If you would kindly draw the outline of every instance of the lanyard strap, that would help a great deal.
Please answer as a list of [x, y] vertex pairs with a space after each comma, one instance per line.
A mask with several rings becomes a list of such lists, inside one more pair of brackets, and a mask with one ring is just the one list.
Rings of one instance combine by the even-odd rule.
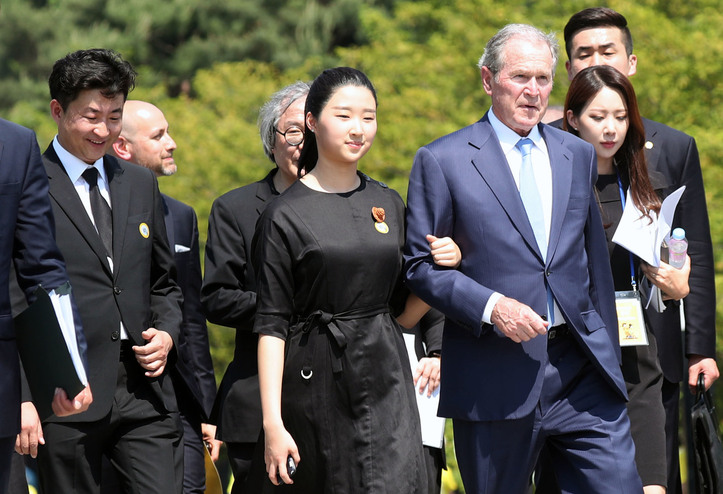
[[[637, 290], [637, 283], [635, 278], [635, 274], [633, 257], [632, 253], [628, 251], [630, 267], [631, 283], [634, 292]], [[622, 184], [619, 172], [616, 170], [617, 180], [621, 202], [623, 211], [624, 211], [626, 202], [625, 195]]]

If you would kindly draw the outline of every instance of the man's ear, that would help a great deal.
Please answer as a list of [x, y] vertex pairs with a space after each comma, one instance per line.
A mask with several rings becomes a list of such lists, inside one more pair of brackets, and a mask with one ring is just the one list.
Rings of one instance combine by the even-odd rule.
[[56, 99], [52, 99], [50, 103], [50, 112], [51, 116], [56, 123], [59, 124], [61, 119], [64, 114], [64, 111], [61, 104]]
[[119, 136], [117, 140], [113, 143], [112, 147], [114, 152], [116, 156], [124, 160], [129, 161], [131, 160], [132, 154], [130, 151], [130, 143], [124, 136]]
[[480, 75], [484, 90], [488, 95], [492, 95], [492, 83], [494, 76], [488, 67], [484, 66], [480, 68]]

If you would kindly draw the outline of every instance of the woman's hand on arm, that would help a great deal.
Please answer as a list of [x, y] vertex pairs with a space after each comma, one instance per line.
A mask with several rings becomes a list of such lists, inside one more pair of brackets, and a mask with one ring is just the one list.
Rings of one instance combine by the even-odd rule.
[[461, 262], [462, 258], [461, 252], [457, 244], [449, 237], [445, 237], [439, 238], [433, 235], [429, 234], [426, 237], [430, 247], [430, 252], [435, 263], [441, 266], [457, 268]]
[[258, 357], [259, 379], [265, 439], [265, 456], [266, 470], [269, 478], [274, 485], [278, 485], [277, 473], [285, 484], [294, 483], [287, 471], [287, 458], [290, 454], [298, 466], [301, 460], [296, 443], [285, 428], [281, 416], [281, 394], [284, 360], [285, 340], [274, 336], [266, 335], [260, 335], [258, 345]]

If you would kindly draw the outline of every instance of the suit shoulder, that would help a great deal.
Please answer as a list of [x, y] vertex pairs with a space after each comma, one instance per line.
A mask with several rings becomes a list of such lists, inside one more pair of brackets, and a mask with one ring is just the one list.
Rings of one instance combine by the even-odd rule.
[[394, 200], [397, 200], [403, 204], [401, 197], [397, 191], [388, 187], [389, 186], [380, 181], [376, 180], [361, 172], [359, 172], [361, 179], [365, 181], [369, 187], [379, 190], [382, 194], [391, 194], [394, 198]]
[[643, 119], [643, 123], [646, 135], [646, 139], [651, 140], [657, 138], [666, 140], [685, 141], [693, 140], [694, 138], [684, 132], [659, 122], [644, 118]]
[[35, 134], [31, 129], [25, 127], [10, 121], [0, 118], [0, 139], [7, 142], [12, 142], [18, 139], [23, 139], [34, 138]]
[[128, 161], [123, 160], [112, 155], [106, 153], [104, 160], [107, 166], [116, 167], [122, 169], [123, 173], [127, 173], [129, 177], [134, 178], [132, 179], [146, 180], [150, 177], [155, 182], [155, 176], [152, 171], [144, 167]]
[[594, 146], [586, 141], [571, 133], [555, 126], [546, 124], [540, 124], [540, 130], [548, 146], [557, 144], [558, 143], [562, 146], [575, 152], [581, 152], [594, 153]]
[[433, 152], [440, 149], [449, 149], [449, 146], [458, 146], [461, 144], [466, 144], [472, 140], [472, 138], [475, 134], [475, 128], [478, 127], [479, 122], [464, 127], [446, 135], [439, 137], [423, 147], [428, 149]]
[[247, 205], [249, 201], [256, 197], [261, 193], [272, 195], [271, 189], [265, 179], [244, 186], [233, 189], [221, 195], [214, 200], [214, 205], [226, 205], [230, 207], [234, 207], [242, 205]]
[[176, 213], [195, 214], [194, 209], [189, 205], [172, 197], [165, 194], [161, 194], [164, 200], [169, 208]]

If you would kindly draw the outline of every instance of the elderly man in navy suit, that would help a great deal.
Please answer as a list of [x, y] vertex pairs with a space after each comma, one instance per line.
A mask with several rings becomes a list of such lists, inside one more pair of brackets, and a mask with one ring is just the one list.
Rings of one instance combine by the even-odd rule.
[[[194, 208], [162, 193], [166, 228], [170, 247], [173, 251], [179, 285], [183, 293], [183, 319], [179, 349], [179, 359], [172, 375], [178, 400], [178, 406], [184, 430], [183, 443], [184, 472], [183, 481], [185, 494], [203, 494], [205, 489], [204, 442], [210, 445], [212, 457], [217, 460], [221, 442], [215, 439], [215, 426], [208, 423], [216, 392], [216, 387], [205, 317], [201, 309], [200, 294], [202, 280], [199, 249], [199, 239], [197, 217]], [[177, 145], [169, 133], [169, 125], [162, 111], [151, 103], [130, 99], [124, 105], [123, 126], [120, 136], [113, 146], [113, 151], [116, 156], [149, 169], [158, 177], [176, 174], [177, 168], [173, 155]]]
[[[0, 494], [7, 491], [10, 471], [10, 464], [13, 444], [21, 451], [37, 454], [37, 435], [31, 445], [27, 436], [17, 436], [20, 429], [21, 391], [20, 370], [10, 303], [10, 272], [13, 264], [17, 279], [29, 302], [38, 284], [50, 291], [68, 282], [65, 264], [55, 241], [55, 231], [48, 193], [48, 181], [43, 168], [35, 135], [32, 131], [10, 122], [0, 119], [0, 229], [3, 233], [0, 237], [0, 400], [3, 404], [0, 408]], [[53, 409], [56, 416], [64, 416], [85, 411], [93, 400], [89, 386], [71, 401], [62, 390], [53, 400]], [[78, 321], [68, 321], [75, 324], [80, 350], [85, 353], [86, 344]]]
[[[467, 493], [525, 493], [529, 477], [542, 446], [547, 444], [562, 488], [565, 493], [642, 493], [642, 486], [634, 465], [634, 453], [625, 406], [626, 392], [621, 370], [613, 290], [603, 228], [593, 190], [597, 174], [594, 148], [576, 137], [540, 123], [548, 104], [558, 52], [556, 39], [528, 25], [506, 25], [488, 43], [479, 64], [484, 89], [492, 98], [492, 107], [480, 121], [420, 148], [415, 158], [408, 192], [408, 228], [405, 260], [407, 281], [414, 292], [447, 316], [443, 335], [440, 415], [453, 418], [457, 457]], [[430, 233], [438, 237], [451, 236], [459, 245], [464, 258], [458, 270], [435, 266], [425, 236]]]

